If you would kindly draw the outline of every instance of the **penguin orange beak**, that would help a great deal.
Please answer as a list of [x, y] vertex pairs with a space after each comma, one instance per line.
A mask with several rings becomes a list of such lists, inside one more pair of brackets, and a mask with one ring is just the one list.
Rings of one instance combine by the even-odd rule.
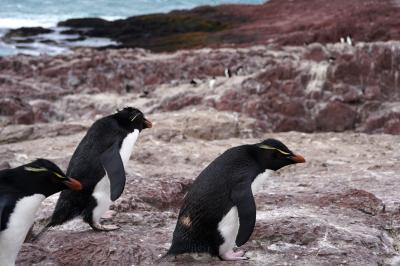
[[146, 126], [146, 128], [152, 128], [152, 122], [148, 121], [150, 120], [144, 119], [144, 123]]
[[293, 155], [295, 156], [291, 156], [290, 158], [293, 162], [298, 163], [305, 163], [306, 161], [304, 157], [300, 155]]
[[73, 190], [82, 190], [82, 184], [77, 180], [76, 179], [67, 177], [67, 180], [62, 182], [67, 186], [67, 187]]

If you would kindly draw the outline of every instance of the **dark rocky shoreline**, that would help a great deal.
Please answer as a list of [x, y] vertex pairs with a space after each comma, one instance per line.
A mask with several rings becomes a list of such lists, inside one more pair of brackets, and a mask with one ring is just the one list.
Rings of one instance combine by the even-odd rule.
[[[118, 44], [102, 48], [142, 48], [157, 52], [171, 52], [183, 49], [188, 49], [208, 47], [240, 47], [269, 44], [292, 45], [303, 45], [317, 42], [323, 44], [338, 42], [342, 37], [351, 36], [355, 42], [370, 42], [394, 40], [400, 40], [400, 20], [398, 14], [398, 5], [396, 1], [388, 0], [338, 0], [322, 2], [318, 0], [303, 0], [291, 1], [271, 0], [261, 5], [235, 5], [207, 6], [195, 8], [191, 10], [175, 11], [164, 14], [154, 14], [131, 17], [124, 19], [112, 21], [96, 18], [72, 19], [58, 23], [60, 27], [67, 27], [60, 33], [70, 36], [70, 42], [79, 41], [94, 37], [108, 38]], [[23, 28], [12, 30], [2, 38], [7, 43], [29, 42], [35, 41], [35, 36], [52, 30], [41, 28]]]

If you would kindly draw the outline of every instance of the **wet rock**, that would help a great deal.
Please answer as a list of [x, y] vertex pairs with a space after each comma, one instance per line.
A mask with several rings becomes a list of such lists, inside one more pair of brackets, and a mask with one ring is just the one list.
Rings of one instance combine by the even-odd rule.
[[5, 35], [4, 37], [5, 39], [9, 39], [19, 37], [24, 37], [35, 36], [35, 35], [51, 33], [53, 32], [53, 30], [44, 28], [42, 27], [21, 27], [23, 28], [13, 29], [9, 30]]
[[110, 22], [106, 20], [99, 18], [81, 18], [79, 19], [69, 19], [65, 21], [59, 22], [58, 25], [62, 27], [81, 28], [94, 28], [107, 26], [106, 25]]

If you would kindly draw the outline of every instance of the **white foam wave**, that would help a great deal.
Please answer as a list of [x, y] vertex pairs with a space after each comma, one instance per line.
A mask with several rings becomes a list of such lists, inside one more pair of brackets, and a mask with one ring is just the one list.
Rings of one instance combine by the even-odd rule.
[[37, 18], [33, 19], [25, 18], [0, 18], [0, 28], [4, 28], [11, 29], [23, 27], [40, 27], [38, 26], [47, 27], [53, 27], [55, 26], [57, 22], [57, 18], [54, 18], [54, 20], [44, 19]]

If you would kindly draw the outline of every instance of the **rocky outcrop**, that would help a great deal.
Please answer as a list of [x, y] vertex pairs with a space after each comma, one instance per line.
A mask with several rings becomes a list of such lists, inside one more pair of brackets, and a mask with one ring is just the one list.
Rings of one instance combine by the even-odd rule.
[[[12, 57], [0, 59], [0, 85], [5, 96], [0, 111], [2, 125], [41, 122], [64, 121], [70, 119], [91, 119], [109, 113], [133, 100], [148, 112], [154, 113], [196, 109], [205, 107], [220, 111], [236, 112], [256, 120], [251, 129], [255, 131], [289, 131], [318, 132], [335, 131], [340, 132], [348, 130], [372, 133], [399, 134], [400, 70], [400, 42], [381, 43], [361, 43], [355, 46], [343, 44], [328, 45], [314, 44], [302, 47], [260, 47], [237, 49], [224, 49], [185, 51], [172, 54], [155, 54], [140, 50], [120, 50], [96, 51], [87, 49], [79, 50], [74, 54], [54, 57]], [[234, 74], [232, 78], [224, 78], [223, 73], [228, 66]], [[210, 87], [209, 82], [212, 76], [216, 77], [215, 85]], [[195, 78], [198, 84], [190, 84], [190, 80]]]
[[[165, 14], [155, 14], [131, 17], [126, 19], [111, 21], [95, 18], [72, 19], [59, 23], [59, 26], [71, 28], [63, 31], [63, 34], [73, 34], [72, 40], [80, 41], [89, 37], [105, 37], [118, 42], [111, 47], [126, 48], [135, 48], [139, 47], [151, 50], [155, 52], [175, 51], [189, 48], [246, 46], [260, 44], [301, 45], [313, 43], [336, 43], [342, 38], [351, 37], [354, 42], [369, 42], [395, 40], [400, 40], [400, 20], [398, 16], [398, 5], [396, 1], [388, 0], [370, 0], [366, 2], [362, 0], [347, 1], [343, 0], [324, 1], [316, 0], [270, 0], [264, 4], [258, 5], [228, 5], [199, 7], [191, 10], [175, 11]], [[37, 28], [27, 29], [23, 28], [11, 31], [4, 39], [8, 42], [17, 42], [22, 40], [13, 37], [43, 33], [43, 29]], [[24, 41], [36, 41], [30, 37]], [[76, 38], [77, 33], [80, 37]]]
[[6, 40], [9, 39], [15, 38], [28, 37], [35, 36], [41, 34], [47, 34], [53, 32], [53, 30], [48, 29], [41, 27], [21, 27], [23, 28], [13, 29], [11, 30], [6, 33], [4, 37]]
[[[153, 25], [152, 32], [158, 41], [144, 38], [152, 49], [166, 50], [171, 48], [236, 44], [229, 48], [186, 50], [173, 53], [154, 53], [140, 49], [99, 50], [77, 49], [74, 53], [56, 56], [17, 56], [0, 58], [0, 169], [15, 167], [38, 158], [49, 158], [65, 169], [74, 150], [92, 122], [125, 106], [134, 106], [142, 110], [153, 123], [153, 129], [142, 131], [131, 160], [126, 167], [127, 181], [124, 193], [111, 207], [117, 213], [113, 219], [102, 222], [118, 224], [121, 228], [112, 232], [94, 232], [78, 219], [52, 229], [35, 243], [24, 243], [16, 265], [175, 265], [222, 264], [217, 258], [184, 256], [160, 259], [169, 247], [181, 202], [196, 176], [216, 157], [230, 147], [257, 142], [270, 137], [281, 139], [294, 151], [304, 155], [307, 161], [304, 165], [285, 168], [269, 178], [261, 192], [256, 196], [257, 212], [256, 226], [249, 242], [243, 247], [251, 259], [245, 263], [249, 265], [400, 265], [400, 205], [398, 197], [400, 144], [397, 136], [376, 133], [400, 134], [400, 90], [399, 86], [400, 43], [395, 41], [379, 42], [387, 38], [398, 39], [396, 1], [307, 1], [305, 9], [303, 1], [272, 0], [262, 6], [241, 6], [203, 7], [187, 12], [182, 11], [161, 15], [144, 16], [113, 22], [96, 19], [68, 20], [69, 32], [87, 36], [109, 36], [117, 22], [120, 27], [113, 37], [129, 44], [130, 30], [142, 38], [144, 25]], [[57, 199], [57, 194], [45, 200], [37, 215], [34, 230], [38, 232], [50, 215]], [[336, 43], [339, 37], [352, 34], [356, 46]], [[230, 78], [224, 76], [224, 69], [229, 67], [233, 74]], [[172, 37], [180, 42], [164, 45]], [[177, 27], [182, 21], [186, 22], [180, 33]], [[82, 29], [83, 25], [90, 25], [92, 29]], [[282, 46], [282, 44], [300, 44], [296, 46]], [[168, 34], [160, 36], [166, 27]], [[186, 37], [194, 41], [189, 46]], [[193, 15], [192, 22], [185, 14]], [[126, 21], [136, 22], [125, 26]]]

